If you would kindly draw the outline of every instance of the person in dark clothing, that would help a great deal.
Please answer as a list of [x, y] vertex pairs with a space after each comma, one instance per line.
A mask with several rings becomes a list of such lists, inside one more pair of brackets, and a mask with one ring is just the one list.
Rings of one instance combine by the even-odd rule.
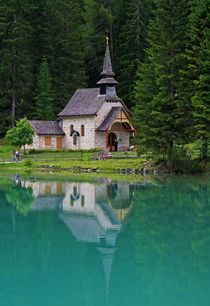
[[117, 153], [118, 149], [118, 141], [116, 139], [114, 144], [115, 146], [115, 150]]

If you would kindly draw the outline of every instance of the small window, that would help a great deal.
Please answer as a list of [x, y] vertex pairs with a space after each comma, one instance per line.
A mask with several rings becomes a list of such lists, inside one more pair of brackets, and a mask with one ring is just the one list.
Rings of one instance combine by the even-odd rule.
[[73, 145], [76, 145], [77, 143], [77, 135], [75, 133], [73, 136]]
[[106, 93], [106, 86], [104, 83], [102, 86], [101, 84], [100, 91], [100, 95], [105, 95]]
[[70, 204], [73, 208], [74, 204], [74, 200], [72, 195], [70, 195]]
[[85, 136], [85, 130], [84, 125], [81, 125], [81, 136]]
[[85, 203], [85, 196], [83, 195], [81, 195], [81, 206], [84, 207]]
[[45, 136], [45, 146], [51, 146], [51, 136]]
[[72, 124], [70, 127], [70, 135], [71, 135], [74, 129], [74, 126]]
[[77, 187], [75, 185], [73, 188], [73, 196], [76, 197], [77, 195]]

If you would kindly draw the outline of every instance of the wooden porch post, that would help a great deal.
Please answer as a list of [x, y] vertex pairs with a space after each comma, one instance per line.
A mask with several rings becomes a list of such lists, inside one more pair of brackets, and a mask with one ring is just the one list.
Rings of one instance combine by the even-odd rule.
[[106, 129], [106, 149], [108, 149], [108, 131]]

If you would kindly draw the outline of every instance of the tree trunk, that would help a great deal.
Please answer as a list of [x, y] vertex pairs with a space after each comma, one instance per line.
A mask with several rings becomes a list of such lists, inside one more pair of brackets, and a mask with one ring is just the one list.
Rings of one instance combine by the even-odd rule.
[[[170, 81], [170, 93], [172, 97], [174, 94], [174, 78], [172, 77]], [[174, 73], [174, 65], [173, 61], [172, 61], [170, 69], [171, 70], [170, 72], [172, 76]], [[172, 44], [171, 49], [171, 59], [175, 58], [174, 57], [174, 49]]]
[[206, 137], [204, 138], [203, 139], [202, 148], [201, 157], [202, 161], [206, 164], [207, 163], [208, 155], [208, 138]]
[[16, 126], [15, 125], [15, 117], [16, 101], [16, 67], [14, 63], [13, 68], [13, 85], [12, 100], [12, 127]]
[[13, 89], [12, 102], [12, 127], [16, 126], [15, 125], [15, 114], [16, 100], [16, 94], [15, 89]]
[[169, 153], [168, 157], [169, 163], [169, 171], [171, 172], [172, 157], [173, 155], [173, 141], [170, 141], [169, 146]]
[[136, 0], [137, 16], [137, 36], [138, 34], [137, 39], [137, 46], [140, 47], [140, 7], [141, 3], [140, 5], [140, 0]]

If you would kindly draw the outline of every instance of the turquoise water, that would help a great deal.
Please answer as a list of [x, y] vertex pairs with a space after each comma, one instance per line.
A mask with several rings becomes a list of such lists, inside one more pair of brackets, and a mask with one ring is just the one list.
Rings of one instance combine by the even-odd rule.
[[176, 178], [156, 180], [152, 182], [123, 182], [102, 178], [94, 182], [58, 181], [19, 177], [15, 176], [0, 179], [0, 305], [5, 306], [57, 306], [76, 305], [155, 306], [210, 306], [210, 184], [208, 179]]

